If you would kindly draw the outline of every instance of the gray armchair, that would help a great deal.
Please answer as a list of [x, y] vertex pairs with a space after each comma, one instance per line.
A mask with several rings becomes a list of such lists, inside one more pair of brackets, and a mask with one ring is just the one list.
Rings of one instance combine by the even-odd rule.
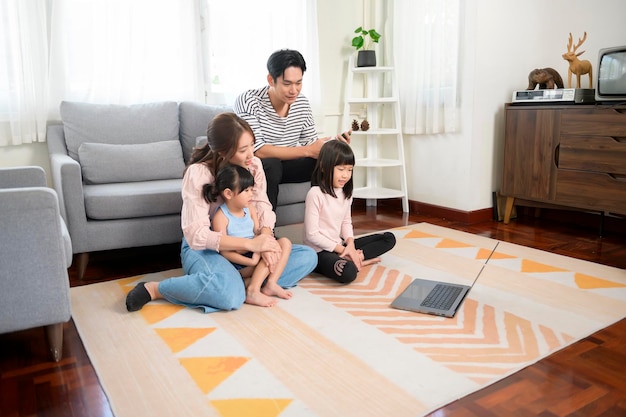
[[0, 334], [44, 326], [52, 359], [58, 361], [62, 356], [63, 324], [71, 318], [68, 269], [72, 261], [72, 249], [69, 234], [60, 215], [58, 198], [56, 192], [47, 186], [45, 172], [41, 167], [18, 167], [14, 168], [0, 168], [0, 252]]

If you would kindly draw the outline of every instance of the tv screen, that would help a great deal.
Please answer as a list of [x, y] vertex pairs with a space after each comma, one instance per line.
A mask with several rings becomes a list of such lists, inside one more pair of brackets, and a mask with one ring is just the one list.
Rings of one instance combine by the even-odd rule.
[[626, 101], [626, 44], [625, 46], [606, 48], [600, 50], [598, 56], [598, 73], [595, 92], [596, 97], [596, 101], [605, 102]]

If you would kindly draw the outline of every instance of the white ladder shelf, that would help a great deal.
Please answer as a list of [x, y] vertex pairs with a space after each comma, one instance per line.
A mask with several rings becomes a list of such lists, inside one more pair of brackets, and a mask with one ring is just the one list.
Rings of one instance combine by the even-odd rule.
[[[353, 148], [357, 149], [358, 141], [364, 141], [362, 155], [356, 154], [356, 169], [365, 169], [365, 186], [354, 188], [353, 197], [367, 200], [366, 205], [376, 205], [376, 199], [401, 198], [403, 211], [409, 212], [403, 138], [401, 128], [401, 121], [398, 89], [394, 66], [354, 67], [354, 55], [349, 59], [343, 118], [343, 128], [349, 128], [352, 124], [353, 119], [362, 122], [356, 115], [364, 113], [370, 126], [367, 131], [357, 130], [352, 133]], [[390, 94], [384, 95], [383, 84], [386, 76], [391, 85]], [[361, 77], [360, 90], [363, 94], [356, 96], [355, 77]]]

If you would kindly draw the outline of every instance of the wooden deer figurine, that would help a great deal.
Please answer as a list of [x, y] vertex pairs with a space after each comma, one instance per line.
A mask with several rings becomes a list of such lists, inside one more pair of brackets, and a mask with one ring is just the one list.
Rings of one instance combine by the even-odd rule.
[[571, 31], [569, 35], [569, 40], [566, 53], [562, 55], [563, 59], [569, 62], [568, 77], [568, 88], [572, 88], [572, 74], [576, 74], [577, 80], [577, 88], [581, 88], [581, 76], [585, 74], [589, 74], [589, 88], [592, 88], [593, 81], [592, 68], [590, 61], [586, 60], [579, 60], [578, 57], [586, 51], [582, 51], [576, 54], [576, 50], [583, 44], [587, 37], [587, 33], [585, 31], [582, 39], [579, 38], [577, 45], [572, 50], [573, 39]]

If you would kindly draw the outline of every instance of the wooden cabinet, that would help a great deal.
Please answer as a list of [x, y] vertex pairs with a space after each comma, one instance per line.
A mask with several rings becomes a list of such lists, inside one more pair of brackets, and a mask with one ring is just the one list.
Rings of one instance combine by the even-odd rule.
[[578, 105], [525, 105], [507, 104], [505, 108], [505, 136], [503, 177], [501, 193], [507, 197], [504, 222], [509, 223], [512, 208], [515, 203], [531, 203], [537, 206], [552, 205], [607, 213], [626, 214], [626, 106]]

